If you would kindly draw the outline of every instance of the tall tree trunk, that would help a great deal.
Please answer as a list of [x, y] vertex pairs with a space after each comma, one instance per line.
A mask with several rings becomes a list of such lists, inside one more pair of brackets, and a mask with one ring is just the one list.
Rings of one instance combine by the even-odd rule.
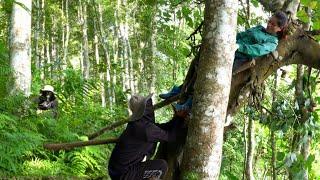
[[87, 30], [88, 30], [87, 23], [87, 2], [85, 1], [80, 0], [79, 2], [80, 4], [80, 14], [82, 29], [82, 49], [83, 63], [82, 61], [83, 75], [84, 79], [88, 80], [90, 76], [90, 64], [88, 51], [89, 51], [88, 41], [88, 37]]
[[41, 30], [40, 32], [41, 9], [40, 6], [41, 8], [40, 0], [36, 0], [35, 5], [36, 7], [32, 9], [36, 12], [35, 24], [35, 28], [36, 26], [34, 33], [34, 47], [35, 61], [35, 65], [36, 69], [40, 71], [40, 55], [39, 48], [40, 34]]
[[148, 86], [149, 92], [154, 93], [155, 93], [155, 86], [156, 78], [155, 65], [156, 65], [155, 61], [156, 43], [156, 39], [157, 35], [156, 34], [157, 32], [156, 21], [157, 3], [155, 2], [154, 1], [152, 5], [150, 8], [152, 9], [152, 13], [149, 18], [149, 21], [147, 22], [150, 22], [149, 27], [150, 25], [149, 32], [150, 30], [149, 34], [148, 43], [149, 47], [146, 47], [150, 50], [149, 51], [146, 63], [148, 66], [148, 70], [150, 71], [147, 71], [148, 75]]
[[[276, 168], [276, 140], [275, 131], [272, 126], [270, 128], [269, 126], [271, 133], [271, 145], [272, 153], [271, 164], [272, 180], [276, 180], [277, 175]], [[272, 112], [275, 112], [276, 110], [275, 104], [277, 91], [278, 83], [278, 78], [277, 73], [275, 73], [274, 82], [274, 84], [272, 96]]]
[[52, 61], [50, 65], [50, 71], [53, 79], [56, 80], [57, 80], [57, 70], [59, 69], [59, 65], [58, 50], [58, 41], [57, 43], [58, 29], [56, 19], [53, 14], [52, 16], [51, 14], [52, 30], [50, 33], [51, 37], [50, 42], [50, 56]]
[[106, 96], [109, 97], [108, 100], [109, 106], [112, 107], [114, 100], [114, 89], [112, 88], [111, 75], [111, 64], [110, 60], [108, 44], [107, 35], [104, 30], [103, 15], [102, 8], [100, 3], [98, 3], [98, 13], [99, 35], [101, 36], [99, 36], [102, 41], [102, 46], [104, 53], [104, 57], [106, 68], [105, 77], [104, 77], [106, 80], [106, 85], [107, 92]]
[[70, 33], [69, 16], [69, 0], [66, 0], [62, 2], [66, 3], [65, 4], [65, 10], [64, 15], [65, 13], [65, 17], [66, 21], [65, 19], [64, 30], [65, 38], [63, 38], [63, 64], [64, 64], [62, 69], [65, 69], [65, 66], [68, 65], [68, 66], [72, 64], [67, 60], [69, 44]]
[[29, 96], [31, 91], [31, 31], [31, 20], [32, 4], [32, 0], [17, 0], [13, 4], [12, 14], [11, 18], [10, 41], [10, 58], [11, 66], [14, 72], [14, 82], [11, 93], [15, 93], [17, 90], [23, 92], [24, 96]]
[[98, 36], [99, 32], [98, 31], [98, 23], [95, 18], [93, 23], [94, 27], [94, 38], [95, 56], [97, 69], [97, 73], [99, 77], [100, 83], [100, 89], [101, 105], [102, 107], [106, 107], [106, 101], [105, 84], [105, 76], [103, 71], [102, 73], [102, 68], [101, 70], [102, 64], [100, 60], [99, 49], [100, 42], [99, 44]]
[[41, 80], [44, 80], [45, 76], [45, 59], [46, 48], [45, 50], [46, 44], [46, 40], [45, 42], [46, 34], [45, 30], [46, 28], [45, 23], [46, 21], [44, 5], [45, 5], [45, 0], [41, 0], [41, 28], [40, 32], [41, 40], [40, 57], [39, 55], [40, 66], [41, 70], [40, 75]]
[[246, 160], [246, 168], [245, 166], [246, 172], [245, 170], [246, 178], [248, 180], [254, 180], [253, 167], [253, 165], [254, 149], [255, 145], [254, 126], [253, 118], [251, 117], [249, 117], [248, 129], [248, 142]]
[[244, 123], [242, 132], [243, 136], [244, 150], [244, 157], [243, 166], [244, 168], [242, 176], [242, 180], [245, 178], [245, 172], [247, 171], [245, 171], [247, 156], [248, 143], [247, 140], [247, 119], [249, 118], [245, 117], [244, 119]]
[[195, 84], [195, 89], [192, 112], [193, 112], [193, 117], [188, 125], [189, 129], [187, 138], [185, 151], [183, 155], [182, 172], [182, 177], [193, 177], [201, 179], [218, 179], [220, 172], [223, 138], [223, 132], [226, 115], [231, 82], [232, 70], [232, 65], [236, 48], [235, 44], [236, 34], [237, 5], [239, 1], [233, 0], [225, 0], [219, 1], [207, 0], [205, 5], [204, 30], [202, 48], [199, 65], [198, 74]]
[[271, 129], [270, 128], [271, 134], [271, 147], [272, 151], [271, 166], [272, 180], [276, 180], [277, 175], [276, 168], [276, 144], [275, 131]]

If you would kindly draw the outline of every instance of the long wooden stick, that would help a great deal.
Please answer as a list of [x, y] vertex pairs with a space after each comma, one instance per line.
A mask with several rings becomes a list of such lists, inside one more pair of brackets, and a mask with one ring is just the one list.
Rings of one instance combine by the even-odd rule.
[[[111, 130], [123, 125], [129, 122], [130, 119], [129, 118], [127, 119], [121, 120], [105, 127], [92, 134], [88, 135], [88, 138], [91, 140], [101, 135], [105, 132], [109, 130]], [[178, 94], [178, 95], [171, 97], [154, 105], [155, 110], [159, 109], [178, 100], [183, 94], [182, 95]]]
[[48, 144], [44, 144], [44, 148], [45, 148], [49, 150], [55, 151], [62, 150], [70, 150], [74, 148], [79, 147], [95, 145], [107, 144], [112, 143], [116, 143], [118, 140], [118, 138], [108, 138], [110, 139], [98, 140], [80, 141], [76, 142], [66, 143], [62, 143]]
[[[98, 140], [80, 141], [68, 143], [60, 143], [44, 144], [44, 148], [54, 151], [65, 150], [69, 150], [73, 149], [77, 147], [89, 146], [96, 145], [108, 144], [115, 143], [118, 141], [118, 138], [107, 138], [109, 139]], [[228, 130], [232, 130], [237, 127], [232, 123], [230, 125], [225, 127], [224, 130], [224, 137], [226, 136], [226, 132], [230, 131]]]

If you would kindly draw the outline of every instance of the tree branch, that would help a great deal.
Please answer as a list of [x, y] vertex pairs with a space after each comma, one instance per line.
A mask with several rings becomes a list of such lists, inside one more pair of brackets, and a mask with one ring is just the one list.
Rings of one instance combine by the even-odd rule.
[[310, 31], [305, 31], [306, 33], [307, 34], [311, 36], [313, 36], [320, 35], [320, 30], [314, 30]]

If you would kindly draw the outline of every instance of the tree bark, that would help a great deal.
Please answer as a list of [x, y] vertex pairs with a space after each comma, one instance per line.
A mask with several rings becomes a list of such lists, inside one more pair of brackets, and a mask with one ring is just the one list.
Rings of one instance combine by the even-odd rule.
[[40, 7], [40, 0], [36, 0], [35, 5], [36, 7], [32, 10], [36, 12], [35, 24], [35, 28], [36, 26], [34, 33], [34, 45], [35, 61], [35, 65], [36, 69], [40, 71], [40, 54], [39, 50], [40, 34], [41, 11]]
[[[271, 125], [269, 128], [271, 132], [271, 147], [272, 151], [271, 166], [272, 180], [276, 180], [277, 175], [276, 168], [276, 140], [275, 131]], [[277, 71], [275, 74], [274, 80], [274, 84], [272, 96], [272, 112], [275, 112], [276, 110], [275, 104], [277, 91], [278, 84], [278, 80]], [[271, 116], [270, 118], [272, 118]]]
[[249, 180], [254, 180], [253, 167], [253, 165], [254, 149], [255, 145], [254, 126], [253, 118], [251, 117], [249, 117], [248, 129], [248, 146], [246, 158], [246, 164], [245, 171], [246, 179]]
[[40, 35], [41, 39], [40, 37], [42, 44], [41, 42], [40, 49], [39, 59], [40, 67], [40, 76], [41, 80], [44, 80], [45, 76], [44, 77], [45, 73], [45, 52], [46, 54], [45, 48], [46, 44], [45, 40], [46, 36], [45, 29], [46, 28], [45, 23], [46, 18], [45, 17], [45, 10], [44, 8], [45, 0], [42, 0], [41, 3], [41, 14], [40, 12], [41, 20]]
[[204, 32], [199, 64], [198, 75], [195, 84], [195, 90], [192, 111], [193, 116], [188, 125], [189, 126], [185, 150], [183, 154], [182, 169], [182, 178], [215, 179], [219, 178], [222, 153], [223, 135], [224, 124], [226, 116], [232, 70], [232, 65], [234, 57], [236, 32], [237, 6], [238, 2], [234, 0], [212, 1], [208, 0], [205, 5], [204, 28]]
[[79, 1], [80, 5], [80, 15], [82, 30], [82, 48], [83, 64], [82, 62], [83, 70], [83, 76], [85, 80], [89, 79], [90, 75], [90, 64], [88, 50], [89, 52], [88, 42], [88, 38], [87, 29], [88, 31], [87, 22], [87, 3], [81, 0]]
[[[71, 65], [71, 64], [67, 59], [68, 55], [69, 41], [70, 33], [69, 16], [69, 0], [65, 0], [65, 10], [64, 15], [65, 13], [65, 19], [66, 19], [64, 24], [64, 28], [65, 38], [63, 38], [63, 66], [67, 65]], [[61, 68], [64, 69], [66, 68]]]
[[106, 101], [105, 84], [105, 77], [104, 72], [101, 72], [102, 70], [101, 66], [102, 68], [103, 63], [101, 63], [100, 59], [99, 50], [100, 42], [99, 44], [98, 33], [99, 35], [98, 26], [99, 23], [98, 23], [96, 18], [95, 18], [93, 23], [94, 27], [94, 44], [95, 50], [96, 68], [97, 66], [96, 74], [98, 75], [100, 82], [100, 89], [101, 105], [102, 107], [106, 107]]
[[13, 86], [11, 91], [12, 95], [18, 91], [21, 91], [25, 96], [29, 96], [31, 92], [31, 32], [31, 20], [32, 4], [32, 0], [16, 0], [13, 6], [11, 18], [10, 39], [10, 58], [11, 66], [14, 72], [13, 77], [14, 75], [14, 81]]
[[111, 81], [111, 62], [109, 54], [109, 50], [108, 46], [107, 35], [104, 30], [102, 8], [100, 3], [97, 4], [98, 8], [98, 24], [97, 22], [99, 29], [99, 36], [102, 41], [102, 45], [104, 53], [104, 62], [106, 66], [106, 70], [104, 79], [106, 79], [106, 84], [107, 94], [104, 96], [109, 97], [108, 100], [109, 106], [112, 107], [114, 102], [115, 94], [112, 82]]

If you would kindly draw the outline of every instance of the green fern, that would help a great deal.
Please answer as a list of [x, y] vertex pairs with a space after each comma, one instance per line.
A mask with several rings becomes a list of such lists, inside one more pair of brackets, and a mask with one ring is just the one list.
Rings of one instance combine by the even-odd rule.
[[0, 168], [6, 171], [11, 172], [15, 174], [21, 169], [21, 162], [23, 162], [27, 155], [38, 147], [42, 145], [43, 139], [41, 135], [24, 128], [22, 123], [17, 123], [21, 120], [14, 117], [3, 114], [0, 114], [0, 141], [2, 142], [0, 148]]

